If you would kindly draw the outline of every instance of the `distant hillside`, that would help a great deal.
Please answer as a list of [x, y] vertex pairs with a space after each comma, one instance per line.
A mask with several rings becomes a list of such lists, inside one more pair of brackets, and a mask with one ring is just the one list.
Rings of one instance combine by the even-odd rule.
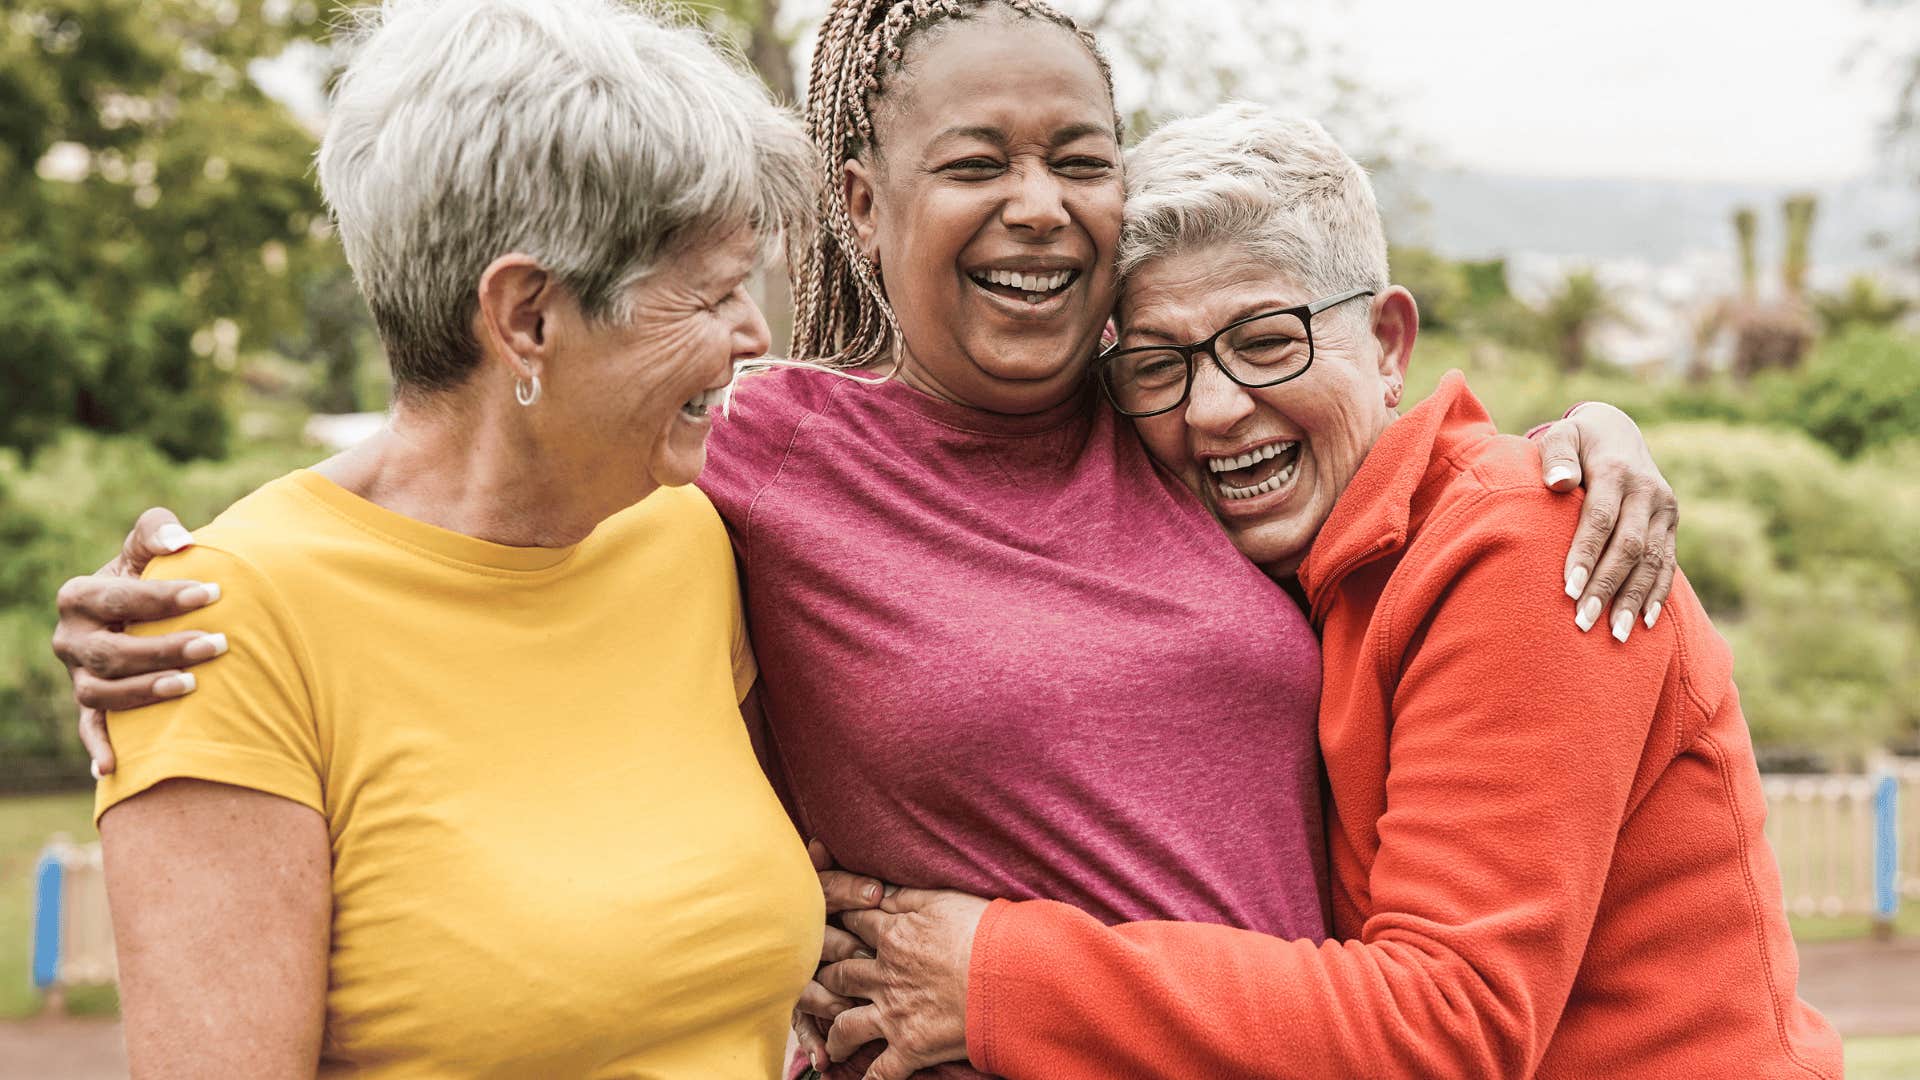
[[[1640, 259], [1657, 265], [1677, 262], [1690, 252], [1730, 251], [1734, 243], [1730, 215], [1738, 205], [1751, 205], [1761, 213], [1760, 262], [1769, 268], [1778, 262], [1781, 199], [1798, 188], [1787, 186], [1520, 177], [1402, 167], [1375, 176], [1391, 238], [1397, 243], [1429, 246], [1455, 258], [1481, 258], [1522, 252], [1607, 259]], [[1814, 266], [1825, 270], [1881, 268], [1920, 249], [1920, 190], [1864, 181], [1813, 189], [1821, 197], [1814, 238]]]

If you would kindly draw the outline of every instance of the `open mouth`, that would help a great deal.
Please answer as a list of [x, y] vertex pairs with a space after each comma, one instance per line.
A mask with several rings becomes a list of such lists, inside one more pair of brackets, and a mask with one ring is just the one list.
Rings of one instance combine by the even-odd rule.
[[1299, 463], [1301, 445], [1297, 440], [1266, 444], [1232, 458], [1207, 459], [1206, 463], [1212, 482], [1221, 498], [1226, 501], [1250, 499], [1276, 490], [1290, 481], [1296, 473]]
[[695, 395], [682, 405], [680, 412], [683, 417], [695, 420], [704, 419], [712, 407], [725, 405], [732, 387], [730, 383], [703, 391]]
[[1043, 272], [1022, 272], [998, 270], [972, 271], [968, 276], [984, 290], [993, 294], [1035, 305], [1041, 304], [1071, 288], [1081, 276], [1081, 271], [1069, 269]]

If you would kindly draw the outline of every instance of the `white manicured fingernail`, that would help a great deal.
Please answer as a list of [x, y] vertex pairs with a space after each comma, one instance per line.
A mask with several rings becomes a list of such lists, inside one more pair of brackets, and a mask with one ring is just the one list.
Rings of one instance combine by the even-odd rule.
[[1598, 597], [1590, 597], [1580, 605], [1576, 618], [1576, 624], [1582, 632], [1589, 631], [1596, 623], [1601, 613], [1602, 603]]
[[202, 607], [217, 601], [221, 595], [221, 589], [218, 583], [196, 583], [176, 594], [176, 602], [186, 607]]
[[227, 652], [229, 645], [225, 633], [212, 633], [203, 635], [183, 647], [183, 655], [186, 659], [200, 661], [219, 656]]
[[197, 683], [193, 673], [181, 673], [162, 677], [154, 683], [153, 690], [156, 695], [167, 698], [183, 696], [196, 688]]
[[1624, 643], [1628, 640], [1633, 622], [1633, 615], [1631, 611], [1622, 610], [1615, 613], [1611, 623], [1612, 636], [1619, 642]]
[[1583, 567], [1577, 566], [1567, 572], [1565, 583], [1565, 592], [1568, 597], [1578, 600], [1589, 577], [1589, 571]]
[[161, 527], [156, 534], [156, 541], [167, 553], [174, 553], [193, 543], [193, 538], [189, 531], [177, 524], [168, 524]]
[[1658, 601], [1653, 601], [1648, 604], [1644, 614], [1644, 624], [1648, 629], [1652, 629], [1663, 605]]
[[1548, 471], [1545, 478], [1545, 483], [1550, 487], [1566, 481], [1572, 480], [1576, 474], [1572, 466], [1563, 463], [1552, 466]]
[[103, 780], [103, 774], [97, 761], [90, 761], [89, 767], [92, 778], [98, 781]]

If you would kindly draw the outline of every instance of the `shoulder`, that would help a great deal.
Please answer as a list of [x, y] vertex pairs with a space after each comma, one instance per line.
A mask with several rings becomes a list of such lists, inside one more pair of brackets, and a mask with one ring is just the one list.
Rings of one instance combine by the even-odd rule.
[[1429, 479], [1432, 507], [1420, 531], [1420, 539], [1485, 543], [1519, 539], [1544, 548], [1569, 542], [1576, 526], [1584, 496], [1582, 489], [1569, 494], [1554, 492], [1542, 483], [1539, 448], [1533, 441], [1517, 436], [1493, 434], [1458, 445]]
[[737, 382], [728, 406], [715, 419], [707, 450], [707, 463], [698, 483], [730, 525], [743, 530], [753, 499], [775, 480], [802, 433], [819, 417], [833, 414], [839, 396], [857, 384], [834, 372], [804, 367], [781, 367], [744, 376]]

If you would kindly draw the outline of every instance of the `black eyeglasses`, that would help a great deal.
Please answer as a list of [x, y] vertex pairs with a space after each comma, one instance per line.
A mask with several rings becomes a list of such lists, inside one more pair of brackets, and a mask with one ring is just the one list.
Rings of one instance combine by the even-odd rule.
[[1129, 417], [1146, 417], [1166, 412], [1185, 404], [1192, 388], [1196, 355], [1207, 354], [1230, 380], [1248, 389], [1278, 385], [1307, 373], [1314, 356], [1310, 317], [1355, 298], [1374, 295], [1374, 289], [1354, 289], [1295, 307], [1259, 313], [1229, 324], [1205, 340], [1186, 345], [1159, 345], [1107, 350], [1097, 361], [1102, 385], [1117, 411]]

